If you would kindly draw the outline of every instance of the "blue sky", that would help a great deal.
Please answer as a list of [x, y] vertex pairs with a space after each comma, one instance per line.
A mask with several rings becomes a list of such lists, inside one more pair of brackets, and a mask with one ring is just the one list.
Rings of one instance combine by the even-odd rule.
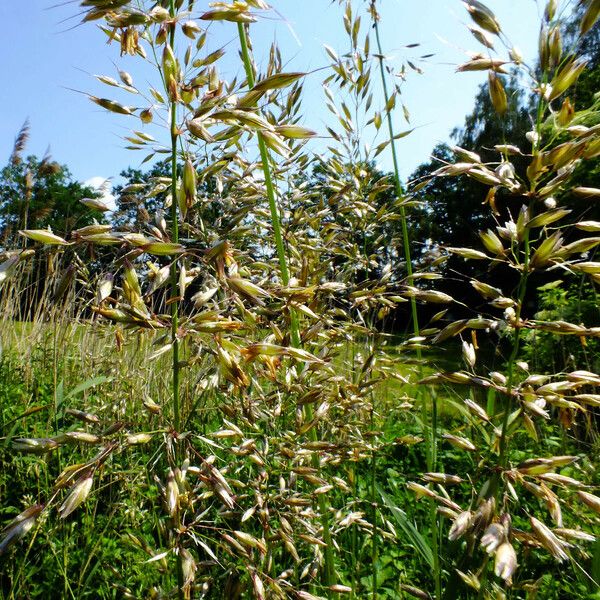
[[[140, 123], [104, 111], [70, 88], [110, 98], [112, 89], [95, 81], [93, 73], [116, 77], [115, 64], [131, 73], [138, 85], [154, 77], [138, 60], [127, 57], [120, 59], [117, 45], [107, 45], [105, 36], [92, 24], [78, 25], [78, 1], [54, 6], [59, 0], [29, 0], [17, 2], [0, 1], [0, 19], [5, 25], [0, 44], [5, 66], [5, 78], [0, 95], [0, 164], [6, 164], [16, 134], [27, 117], [30, 121], [32, 134], [27, 152], [42, 155], [49, 146], [54, 159], [67, 165], [78, 180], [114, 176], [128, 166], [139, 166], [144, 155], [125, 150], [122, 137], [128, 134], [130, 126], [140, 130]], [[450, 130], [461, 123], [472, 107], [477, 86], [485, 80], [485, 73], [455, 73], [456, 65], [466, 60], [465, 50], [481, 50], [467, 30], [469, 20], [460, 0], [381, 0], [383, 49], [394, 65], [399, 66], [404, 58], [435, 53], [426, 63], [419, 63], [425, 75], [411, 75], [403, 88], [403, 100], [410, 111], [415, 132], [400, 141], [398, 145], [402, 174], [405, 178], [424, 160], [437, 142], [447, 140]], [[272, 0], [277, 11], [252, 28], [256, 57], [260, 58], [273, 40], [278, 42], [288, 70], [310, 71], [327, 65], [324, 43], [344, 54], [347, 42], [338, 5], [327, 0]], [[540, 13], [544, 8], [533, 0], [489, 0], [488, 6], [494, 10], [510, 40], [530, 59], [535, 56]], [[304, 107], [305, 125], [324, 133], [327, 116], [321, 85], [324, 74], [321, 70], [307, 77]], [[236, 60], [237, 44], [236, 29], [233, 24], [215, 23], [211, 28], [210, 45], [216, 48], [226, 44], [231, 56], [220, 76], [227, 79], [243, 73]], [[397, 131], [407, 129], [399, 111], [395, 116]], [[416, 50], [405, 50], [404, 45], [418, 42], [422, 45]], [[388, 159], [382, 157], [382, 166], [389, 169]], [[198, 1], [198, 10], [209, 4]]]

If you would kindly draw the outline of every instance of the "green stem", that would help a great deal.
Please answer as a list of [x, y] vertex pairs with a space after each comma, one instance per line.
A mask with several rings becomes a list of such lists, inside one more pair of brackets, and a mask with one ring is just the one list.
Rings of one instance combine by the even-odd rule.
[[[399, 166], [395, 141], [395, 136], [391, 114], [391, 111], [387, 110], [386, 115], [392, 155], [395, 190], [398, 199], [402, 199], [404, 195], [402, 188], [399, 172]], [[413, 271], [411, 259], [410, 243], [406, 213], [403, 205], [400, 205], [400, 211], [404, 253], [406, 262], [407, 274], [407, 281], [411, 286], [413, 282]], [[389, 95], [383, 62], [382, 47], [377, 19], [374, 25], [379, 56], [378, 57], [385, 103], [388, 104], [389, 100]], [[416, 302], [415, 297], [410, 299], [414, 335], [419, 337], [420, 333]], [[421, 350], [417, 347], [417, 357], [421, 360]]]
[[[502, 469], [506, 468], [507, 460], [507, 433], [510, 414], [512, 410], [512, 392], [514, 381], [514, 367], [519, 354], [521, 335], [520, 319], [526, 292], [529, 272], [530, 256], [530, 231], [526, 228], [524, 236], [524, 252], [523, 273], [519, 285], [518, 303], [515, 312], [515, 326], [512, 351], [509, 360], [507, 370], [507, 404], [503, 419], [501, 434], [499, 444], [499, 464]], [[530, 207], [531, 210], [533, 202]]]
[[[270, 162], [269, 152], [262, 134], [259, 130], [257, 136], [272, 224], [280, 270], [280, 276], [284, 286], [288, 286], [290, 279], [289, 271], [285, 249]], [[319, 495], [318, 502], [325, 545], [325, 564], [324, 581], [325, 585], [334, 585], [336, 581], [333, 546], [329, 524], [329, 508], [326, 500], [323, 495]], [[252, 88], [256, 84], [248, 45], [248, 40], [244, 24], [238, 22], [238, 31], [248, 87]], [[301, 347], [301, 340], [298, 316], [294, 309], [290, 307], [290, 331], [291, 345], [297, 348]], [[305, 410], [305, 418], [310, 422], [313, 417], [312, 405], [306, 405]], [[309, 431], [310, 441], [317, 441], [318, 437], [314, 426]], [[319, 458], [317, 454], [313, 454], [312, 461], [315, 468], [319, 468]]]
[[[513, 345], [507, 368], [507, 392], [508, 400], [503, 420], [499, 448], [499, 459], [500, 467], [505, 468], [507, 461], [507, 432], [510, 413], [512, 409], [512, 392], [514, 376], [514, 368], [520, 347], [520, 330], [519, 323], [523, 304], [527, 287], [530, 259], [530, 230], [525, 228], [524, 239], [524, 254], [523, 271], [519, 284], [518, 301], [515, 313], [515, 319], [516, 327], [514, 332]], [[539, 134], [541, 127], [541, 122], [544, 111], [544, 104], [542, 100], [538, 104], [536, 123], [536, 130]], [[534, 151], [538, 151], [539, 140], [534, 143]], [[529, 214], [531, 219], [531, 212], [534, 205], [532, 201], [529, 206]]]
[[[178, 332], [179, 312], [179, 301], [174, 299], [178, 296], [178, 280], [179, 272], [177, 258], [171, 264], [171, 313], [172, 373], [172, 394], [174, 429], [178, 433], [181, 425], [180, 408], [180, 373]], [[177, 118], [177, 98], [170, 97], [171, 167], [171, 227], [172, 241], [177, 244], [179, 240], [178, 206], [177, 201], [177, 143], [178, 139]], [[184, 600], [185, 596], [183, 572], [183, 564], [181, 553], [177, 553], [177, 593], [179, 600]], [[175, 23], [170, 25], [169, 42], [172, 50], [174, 50], [175, 36]], [[172, 20], [176, 15], [175, 0], [170, 0], [169, 10]]]
[[[434, 561], [434, 573], [436, 598], [440, 599], [442, 594], [441, 585], [441, 573], [439, 559], [439, 531], [436, 506], [433, 500], [430, 504], [430, 517], [432, 542]], [[438, 413], [437, 398], [434, 393], [432, 397], [431, 427], [427, 449], [427, 467], [429, 471], [435, 471], [437, 460], [437, 445]], [[395, 134], [390, 110], [385, 110], [392, 156], [395, 191], [398, 199], [402, 199], [404, 195], [401, 183], [398, 158], [395, 141]], [[389, 102], [389, 94], [384, 65], [384, 59], [378, 22], [378, 15], [376, 9], [376, 1], [372, 0], [372, 14], [377, 46], [379, 67], [385, 104], [387, 108]], [[400, 211], [403, 246], [406, 264], [408, 285], [412, 285], [414, 281], [410, 247], [410, 243], [406, 213], [404, 206], [400, 204]], [[414, 337], [420, 336], [416, 299], [411, 297], [410, 302]], [[422, 357], [421, 349], [417, 345], [416, 352], [420, 364]], [[423, 402], [423, 411], [425, 418], [427, 409], [425, 402]]]
[[[377, 534], [377, 489], [376, 491], [377, 478], [376, 448], [374, 445], [371, 468], [371, 491], [370, 489], [372, 508], [372, 524], [373, 528], [372, 543], [372, 599], [376, 600], [378, 596], [378, 578], [377, 561], [378, 557]], [[371, 411], [371, 428], [374, 429], [374, 406]]]
[[[171, 309], [172, 324], [171, 329], [172, 357], [172, 397], [174, 424], [175, 431], [179, 431], [180, 423], [180, 377], [178, 328], [179, 314], [179, 302], [174, 300], [178, 294], [178, 278], [179, 274], [177, 260], [174, 260], [171, 266], [171, 294], [172, 298]], [[178, 244], [179, 238], [178, 210], [177, 201], [177, 146], [178, 134], [176, 121], [177, 117], [177, 100], [171, 97], [170, 104], [171, 161], [171, 201], [172, 241]], [[169, 44], [173, 49], [175, 38], [175, 27], [171, 26]], [[175, 17], [175, 0], [170, 0], [170, 10], [171, 18]]]

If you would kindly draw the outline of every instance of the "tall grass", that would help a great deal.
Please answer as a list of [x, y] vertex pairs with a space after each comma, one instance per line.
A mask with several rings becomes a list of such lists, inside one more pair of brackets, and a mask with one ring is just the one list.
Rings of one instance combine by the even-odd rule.
[[[457, 149], [457, 163], [440, 166], [437, 177], [469, 176], [490, 186], [489, 206], [508, 205], [510, 221], [481, 234], [482, 248], [444, 248], [440, 251], [489, 266], [508, 264], [519, 277], [514, 291], [468, 279], [488, 304], [485, 314], [443, 323], [444, 312], [424, 327], [418, 322], [420, 302], [452, 308], [455, 300], [434, 288], [440, 264], [421, 262], [411, 246], [407, 209], [427, 180], [402, 189], [393, 107], [400, 89], [390, 95], [376, 4], [342, 3], [350, 53], [327, 50], [332, 63], [324, 84], [331, 114], [329, 155], [313, 155], [305, 142], [316, 135], [301, 122], [303, 73], [286, 73], [276, 45], [261, 73], [252, 57], [251, 26], [269, 8], [260, 0], [202, 7], [195, 3], [83, 2], [84, 22], [97, 20], [122, 52], [154, 63], [157, 81], [144, 91], [127, 72], [99, 79], [114, 92], [149, 102], [146, 108], [91, 95], [98, 105], [164, 135], [164, 146], [134, 124], [135, 145], [168, 158], [169, 176], [134, 188], [141, 204], [168, 190], [167, 206], [138, 233], [101, 225], [79, 229], [67, 241], [47, 231], [23, 230], [30, 244], [4, 262], [0, 336], [5, 353], [2, 369], [23, 374], [19, 400], [2, 412], [3, 459], [14, 487], [3, 506], [8, 521], [0, 546], [7, 569], [1, 580], [4, 595], [15, 598], [36, 594], [35, 571], [52, 572], [44, 592], [59, 584], [63, 597], [300, 598], [337, 597], [499, 598], [553, 590], [543, 573], [561, 573], [552, 561], [571, 563], [569, 591], [580, 594], [598, 587], [593, 558], [587, 550], [600, 501], [594, 493], [593, 448], [569, 443], [556, 453], [556, 437], [598, 406], [596, 373], [533, 373], [521, 359], [524, 330], [595, 338], [597, 327], [531, 318], [523, 308], [531, 273], [558, 270], [597, 276], [598, 263], [580, 256], [598, 244], [596, 236], [565, 242], [567, 232], [599, 230], [596, 222], [558, 225], [569, 214], [556, 204], [570, 193], [588, 200], [600, 191], [569, 183], [575, 163], [598, 157], [598, 136], [564, 98], [583, 67], [571, 50], [557, 42], [560, 12], [549, 2], [542, 27], [540, 70], [525, 66], [490, 10], [475, 0], [466, 4], [485, 51], [459, 67], [459, 71], [488, 70], [491, 99], [500, 117], [508, 110], [502, 77], [508, 65], [525, 72], [538, 106], [528, 149], [498, 140], [498, 163], [484, 163], [472, 149]], [[238, 35], [244, 80], [222, 81], [217, 68], [227, 49], [210, 47], [210, 30], [219, 25]], [[501, 335], [508, 352], [502, 368], [490, 373], [474, 341]], [[394, 344], [385, 322], [404, 302], [410, 305], [409, 333]], [[431, 346], [455, 343], [463, 358], [438, 372]], [[374, 157], [389, 148], [395, 170], [390, 178], [371, 168]], [[106, 244], [114, 258], [96, 271], [89, 251]], [[365, 150], [359, 124], [384, 136], [380, 145]], [[360, 18], [364, 9], [373, 22], [376, 54]], [[598, 14], [592, 1], [582, 22], [582, 35]], [[522, 174], [510, 163], [516, 154], [530, 164]], [[506, 46], [508, 56], [494, 59], [493, 46]], [[441, 414], [431, 385], [442, 386]], [[38, 278], [42, 263], [54, 277]], [[51, 549], [45, 556], [33, 551], [44, 543]], [[424, 509], [412, 495], [428, 500]]]

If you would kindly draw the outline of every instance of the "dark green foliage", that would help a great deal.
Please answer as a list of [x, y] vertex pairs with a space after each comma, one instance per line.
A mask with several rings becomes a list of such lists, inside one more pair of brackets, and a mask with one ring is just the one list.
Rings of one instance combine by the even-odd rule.
[[[558, 340], [547, 332], [527, 332], [527, 341], [524, 351], [524, 356], [536, 371], [557, 372], [577, 369], [576, 365], [585, 365], [587, 370], [594, 372], [600, 372], [600, 343], [594, 338], [584, 340], [574, 336], [561, 336]], [[596, 290], [588, 281], [578, 281], [572, 278], [565, 280], [556, 280], [538, 288], [538, 309], [535, 318], [546, 321], [565, 321], [571, 323], [584, 323], [589, 327], [596, 327], [600, 325], [600, 307]]]
[[102, 213], [84, 206], [79, 200], [86, 198], [94, 198], [98, 193], [74, 180], [67, 167], [56, 162], [47, 157], [40, 159], [34, 156], [28, 156], [25, 160], [16, 162], [12, 161], [0, 171], [0, 245], [5, 248], [13, 248], [24, 243], [18, 233], [19, 229], [44, 229], [50, 226], [54, 233], [62, 237], [68, 236], [72, 230], [92, 224], [95, 219], [101, 222], [105, 219]]
[[[415, 238], [423, 244], [423, 251], [433, 251], [440, 246], [477, 246], [479, 231], [495, 226], [495, 220], [485, 201], [488, 187], [469, 178], [440, 177], [434, 179], [421, 191], [417, 193], [417, 199], [423, 202], [423, 208], [414, 215], [412, 229]], [[526, 147], [525, 133], [531, 129], [531, 123], [521, 88], [514, 78], [506, 89], [511, 105], [506, 119], [500, 119], [495, 112], [488, 94], [487, 86], [482, 86], [476, 98], [473, 110], [466, 118], [463, 127], [453, 130], [452, 137], [457, 146], [479, 154], [483, 162], [490, 162], [494, 165], [498, 165], [503, 156], [492, 148], [501, 140], [510, 140], [510, 144]], [[446, 144], [440, 144], [431, 152], [435, 159], [420, 166], [409, 179], [416, 182], [428, 178], [439, 168], [455, 161], [454, 151]], [[506, 220], [507, 215], [500, 214], [498, 220]], [[518, 211], [521, 205], [514, 205], [514, 211]], [[505, 204], [498, 202], [499, 207]]]

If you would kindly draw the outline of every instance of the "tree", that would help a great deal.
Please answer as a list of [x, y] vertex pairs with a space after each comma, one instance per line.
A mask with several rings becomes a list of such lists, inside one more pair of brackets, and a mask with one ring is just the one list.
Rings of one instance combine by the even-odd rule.
[[14, 149], [8, 163], [0, 172], [0, 245], [6, 250], [24, 243], [18, 234], [19, 229], [44, 229], [50, 227], [58, 236], [67, 237], [73, 230], [93, 223], [94, 219], [100, 221], [104, 220], [103, 213], [83, 205], [80, 201], [85, 198], [95, 198], [98, 194], [93, 189], [74, 180], [67, 167], [54, 161], [48, 154], [41, 159], [34, 156], [29, 156], [23, 160], [21, 154], [25, 147], [29, 132], [29, 125], [25, 124], [17, 137]]
[[[508, 195], [494, 197], [493, 212], [483, 206], [491, 199], [486, 197], [487, 187], [468, 177], [434, 177], [416, 196], [422, 203], [422, 209], [414, 214], [412, 226], [416, 239], [421, 240], [423, 251], [435, 251], [444, 246], [479, 246], [479, 233], [518, 216], [522, 203], [513, 203]], [[493, 148], [499, 139], [516, 146], [526, 154], [532, 146], [525, 136], [531, 130], [536, 111], [535, 94], [528, 98], [520, 82], [513, 77], [505, 86], [510, 105], [502, 119], [496, 114], [486, 85], [480, 88], [473, 111], [466, 118], [463, 126], [454, 130], [451, 135], [459, 148], [454, 150], [447, 144], [439, 144], [432, 152], [434, 159], [419, 166], [410, 179], [416, 182], [429, 179], [443, 165], [461, 161], [461, 148], [468, 148], [478, 154], [483, 162], [492, 168], [500, 167], [503, 155]], [[600, 122], [600, 98], [597, 92], [600, 81], [600, 29], [597, 23], [584, 37], [578, 35], [583, 5], [564, 25], [564, 46], [573, 48], [588, 59], [588, 64], [570, 93], [570, 102], [576, 107], [570, 125], [593, 127]], [[478, 261], [465, 261], [457, 257], [451, 257], [445, 267], [446, 280], [443, 285], [447, 291], [470, 305], [476, 296], [470, 296], [470, 288], [461, 284], [464, 275], [485, 281], [493, 278], [494, 282], [505, 284], [508, 290], [515, 275], [497, 268], [492, 275], [481, 273]], [[598, 207], [557, 190], [555, 201], [573, 211], [568, 220], [572, 223], [582, 219], [599, 219]], [[582, 161], [572, 174], [570, 181], [588, 187], [600, 187], [600, 167], [597, 161]], [[551, 115], [543, 127], [546, 150], [571, 138], [565, 127], [558, 124], [555, 115]], [[514, 155], [509, 159], [519, 175], [524, 178], [525, 157]], [[454, 271], [460, 271], [462, 279], [453, 281]], [[535, 299], [530, 298], [529, 306], [535, 309]], [[556, 102], [555, 114], [562, 106]]]
[[[335, 233], [336, 242], [328, 250], [336, 255], [334, 262], [336, 268], [352, 272], [348, 279], [357, 284], [382, 273], [382, 269], [393, 267], [404, 277], [404, 269], [400, 264], [400, 222], [396, 219], [398, 211], [393, 209], [395, 198], [392, 174], [379, 170], [373, 162], [341, 165], [336, 159], [318, 161], [307, 181], [313, 193], [311, 199], [314, 204], [313, 214], [320, 220], [320, 225], [314, 224], [315, 232], [324, 227]], [[295, 207], [292, 203], [291, 210], [293, 215]]]
[[581, 2], [575, 10], [573, 16], [565, 26], [565, 36], [568, 44], [575, 46], [579, 54], [588, 60], [587, 68], [583, 72], [579, 78], [574, 93], [574, 102], [579, 107], [590, 107], [594, 102], [595, 96], [600, 89], [600, 25], [597, 21], [585, 36], [579, 36], [581, 19], [585, 11], [585, 7]]
[[[461, 161], [465, 147], [478, 154], [482, 161], [493, 169], [501, 165], [502, 154], [493, 147], [499, 139], [523, 148], [527, 148], [526, 133], [532, 128], [524, 93], [515, 77], [507, 81], [506, 90], [510, 105], [506, 114], [501, 120], [497, 115], [489, 95], [487, 85], [481, 87], [475, 99], [474, 109], [466, 118], [462, 128], [456, 128], [451, 135], [456, 144], [454, 148], [446, 144], [437, 144], [432, 153], [433, 159], [419, 166], [410, 179], [414, 182], [430, 180], [426, 186], [415, 194], [421, 208], [413, 211], [410, 220], [410, 228], [414, 239], [418, 241], [422, 259], [426, 259], [428, 254], [434, 259], [443, 247], [476, 247], [480, 246], [479, 233], [518, 216], [521, 205], [512, 201], [504, 192], [499, 192], [498, 197], [492, 200], [494, 211], [490, 211], [486, 204], [491, 199], [487, 197], [488, 186], [467, 177], [432, 177], [435, 172], [445, 165]], [[482, 280], [512, 278], [513, 274], [497, 267], [492, 275], [482, 271], [478, 260], [465, 262], [462, 258], [451, 256], [443, 268], [445, 279], [436, 283], [436, 289], [441, 289], [470, 306], [476, 306], [482, 299], [464, 284], [463, 275]], [[517, 171], [524, 171], [525, 161], [512, 156]], [[509, 280], [506, 285], [509, 290], [512, 284]], [[454, 275], [457, 271], [462, 275], [458, 278]]]
[[[115, 186], [113, 190], [116, 200], [117, 209], [114, 215], [114, 221], [117, 226], [131, 228], [137, 231], [145, 228], [155, 218], [157, 211], [169, 212], [164, 210], [166, 199], [169, 190], [166, 184], [160, 187], [161, 178], [170, 178], [170, 166], [166, 161], [156, 162], [147, 172], [129, 167], [119, 174], [124, 180], [124, 184]], [[149, 196], [148, 192], [154, 188], [156, 192]]]

